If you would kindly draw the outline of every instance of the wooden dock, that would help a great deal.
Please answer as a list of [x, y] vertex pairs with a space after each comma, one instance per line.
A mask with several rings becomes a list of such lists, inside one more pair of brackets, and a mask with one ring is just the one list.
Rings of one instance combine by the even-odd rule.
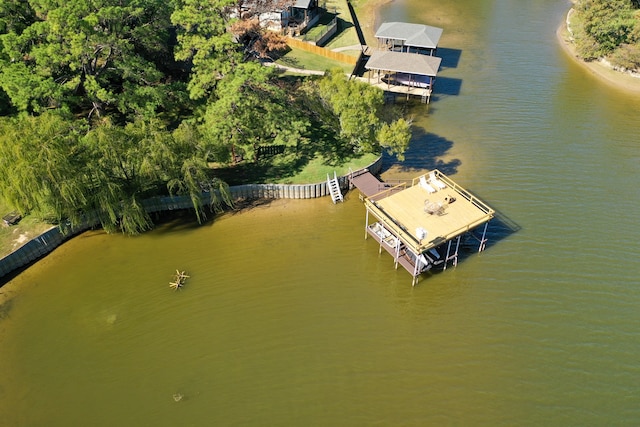
[[387, 190], [392, 189], [395, 185], [381, 181], [368, 171], [365, 170], [356, 175], [350, 177], [350, 183], [360, 191], [360, 199], [363, 200], [367, 198], [374, 201], [387, 196]]
[[[457, 265], [458, 251], [462, 236], [469, 233], [479, 241], [478, 251], [485, 249], [487, 226], [494, 214], [494, 210], [436, 169], [427, 175], [415, 178], [410, 182], [387, 187], [381, 182], [383, 190], [375, 193], [374, 182], [367, 176], [355, 181], [362, 186], [362, 191], [369, 195], [364, 197], [366, 212], [365, 238], [371, 236], [388, 252], [394, 257], [396, 267], [401, 265], [412, 274], [414, 286], [420, 274], [436, 265], [446, 269], [449, 262]], [[484, 224], [481, 237], [474, 236], [473, 231]], [[427, 180], [433, 184], [427, 186]], [[370, 223], [370, 215], [374, 221]]]
[[400, 95], [406, 96], [406, 100], [413, 96], [414, 97], [419, 97], [423, 103], [429, 104], [433, 91], [431, 86], [424, 88], [422, 87], [412, 86], [401, 84], [396, 84], [391, 81], [386, 82], [381, 80], [379, 82], [377, 79], [373, 80], [371, 78], [361, 77], [356, 78], [389, 94]]

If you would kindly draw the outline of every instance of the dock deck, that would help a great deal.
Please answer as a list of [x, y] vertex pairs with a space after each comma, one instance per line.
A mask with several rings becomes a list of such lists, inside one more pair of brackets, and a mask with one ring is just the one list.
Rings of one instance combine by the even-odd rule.
[[[455, 266], [461, 236], [485, 224], [480, 243], [479, 251], [483, 250], [486, 242], [486, 225], [494, 215], [495, 211], [479, 199], [440, 172], [436, 170], [430, 173], [442, 188], [432, 185], [428, 190], [420, 184], [421, 178], [417, 177], [410, 182], [391, 187], [364, 199], [367, 212], [366, 224], [367, 234], [372, 236], [395, 257], [397, 263], [401, 264], [416, 278], [419, 274], [433, 265], [433, 253], [440, 253], [444, 259], [444, 269], [448, 261], [452, 260]], [[372, 226], [368, 223], [370, 213], [378, 222]], [[410, 263], [402, 262], [403, 255]], [[428, 175], [423, 175], [422, 180], [426, 181]], [[456, 241], [452, 252], [452, 241]], [[422, 262], [416, 262], [420, 257]]]
[[368, 198], [375, 201], [388, 195], [386, 191], [394, 187], [392, 184], [382, 182], [367, 170], [350, 178], [351, 184], [357, 188], [361, 194], [361, 199]]

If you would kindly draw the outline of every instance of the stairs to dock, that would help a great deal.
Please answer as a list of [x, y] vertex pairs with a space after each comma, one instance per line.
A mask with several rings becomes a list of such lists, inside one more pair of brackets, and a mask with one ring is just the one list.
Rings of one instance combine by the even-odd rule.
[[332, 179], [328, 173], [327, 175], [327, 184], [332, 200], [335, 205], [338, 201], [343, 202], [343, 196], [339, 184], [336, 172], [334, 170], [334, 176]]

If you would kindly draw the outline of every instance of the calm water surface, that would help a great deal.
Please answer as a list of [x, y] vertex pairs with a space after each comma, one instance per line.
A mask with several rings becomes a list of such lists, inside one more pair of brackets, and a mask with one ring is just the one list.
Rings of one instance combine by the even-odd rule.
[[[169, 224], [141, 237], [108, 236], [98, 231], [78, 236], [1, 289], [9, 299], [0, 312], [0, 426], [37, 426], [380, 425], [637, 425], [640, 421], [640, 282], [640, 231], [636, 213], [640, 211], [638, 122], [640, 99], [603, 84], [569, 59], [557, 45], [555, 31], [570, 3], [564, 1], [462, 0], [457, 1], [397, 0], [383, 8], [380, 19], [430, 24], [444, 28], [440, 52], [444, 59], [431, 107], [414, 107], [416, 134], [405, 163], [386, 160], [384, 177], [408, 177], [437, 166], [502, 213], [491, 232], [492, 243], [484, 253], [467, 257], [457, 268], [424, 279], [413, 289], [410, 277], [363, 235], [364, 207], [354, 193], [336, 207], [328, 200], [272, 202], [242, 213], [225, 215], [203, 226]], [[172, 292], [167, 285], [176, 267], [192, 274], [184, 291]]]

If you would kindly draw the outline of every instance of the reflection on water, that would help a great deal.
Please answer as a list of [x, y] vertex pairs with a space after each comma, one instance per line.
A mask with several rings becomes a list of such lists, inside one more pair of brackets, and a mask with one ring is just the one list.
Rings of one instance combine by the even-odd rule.
[[[413, 106], [417, 129], [405, 163], [386, 158], [384, 177], [412, 177], [424, 169], [438, 167], [504, 214], [494, 224], [489, 248], [481, 254], [470, 253], [456, 268], [426, 278], [413, 289], [408, 273], [394, 269], [392, 259], [364, 236], [364, 207], [352, 192], [344, 204], [333, 205], [329, 200], [272, 202], [247, 211], [227, 214], [203, 226], [177, 221], [138, 238], [89, 232], [66, 244], [1, 290], [11, 301], [0, 306], [0, 411], [3, 426], [121, 425], [529, 425], [633, 425], [640, 416], [640, 399], [637, 389], [640, 315], [639, 267], [640, 237], [635, 213], [640, 209], [640, 192], [636, 185], [640, 156], [637, 133], [640, 100], [604, 85], [564, 55], [556, 44], [555, 30], [568, 3], [544, 0], [521, 3], [497, 0], [444, 2], [405, 0], [388, 4], [381, 19], [420, 22], [445, 28], [440, 51], [448, 57], [438, 79], [443, 87], [429, 107]], [[175, 292], [168, 286], [177, 267], [191, 276], [183, 290]]]

